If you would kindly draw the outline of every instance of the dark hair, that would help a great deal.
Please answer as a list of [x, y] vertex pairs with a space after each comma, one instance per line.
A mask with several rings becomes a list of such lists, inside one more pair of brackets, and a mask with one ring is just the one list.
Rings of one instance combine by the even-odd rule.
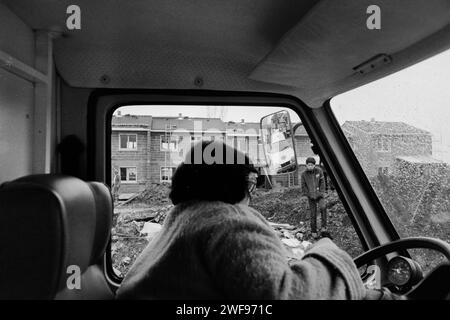
[[316, 160], [312, 157], [308, 157], [306, 160], [306, 164], [310, 163], [315, 164], [316, 164]]
[[[184, 162], [178, 166], [172, 178], [171, 190], [169, 197], [174, 205], [193, 200], [221, 201], [232, 204], [239, 202], [248, 196], [248, 176], [250, 172], [258, 173], [247, 156], [241, 152], [222, 142], [218, 141], [202, 141], [193, 146], [187, 154]], [[203, 152], [207, 146], [216, 161], [212, 163], [203, 157], [194, 159], [195, 154], [195, 150]], [[227, 160], [231, 159], [231, 154], [233, 162]], [[216, 151], [220, 151], [216, 155]]]
[[80, 159], [81, 155], [85, 150], [85, 146], [81, 139], [75, 135], [69, 135], [65, 136], [57, 146], [56, 149], [60, 154], [60, 169], [61, 173], [77, 177], [81, 177], [81, 161]]

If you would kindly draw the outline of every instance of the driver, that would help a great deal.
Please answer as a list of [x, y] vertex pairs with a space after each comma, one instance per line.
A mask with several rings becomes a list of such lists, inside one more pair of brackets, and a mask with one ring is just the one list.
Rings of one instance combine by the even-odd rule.
[[175, 207], [168, 213], [161, 231], [147, 246], [130, 269], [117, 293], [117, 299], [306, 299], [369, 299], [390, 298], [394, 295], [365, 289], [357, 269], [351, 257], [327, 238], [321, 239], [298, 260], [288, 260], [286, 249], [272, 228], [261, 214], [249, 206], [250, 196], [256, 182], [255, 176], [257, 172], [246, 155], [219, 141], [204, 141], [194, 145], [188, 153], [184, 162], [175, 171], [169, 196]]

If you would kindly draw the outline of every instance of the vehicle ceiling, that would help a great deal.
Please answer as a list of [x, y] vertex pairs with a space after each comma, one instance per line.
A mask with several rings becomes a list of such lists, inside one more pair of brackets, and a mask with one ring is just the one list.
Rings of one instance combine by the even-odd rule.
[[[225, 1], [217, 0], [79, 0], [75, 1], [57, 0], [0, 0], [33, 29], [63, 32], [54, 41], [54, 54], [57, 71], [70, 86], [83, 87], [179, 89], [235, 90], [294, 94], [313, 107], [318, 107], [329, 97], [391, 73], [444, 50], [450, 47], [450, 0], [378, 0], [374, 2], [381, 8], [381, 30], [367, 30], [367, 7], [375, 1], [363, 0], [229, 0]], [[352, 68], [380, 53], [390, 54], [394, 60], [389, 64], [362, 76]], [[76, 3], [81, 9], [81, 30], [67, 30], [66, 25], [66, 7]], [[99, 80], [106, 74], [111, 80], [106, 84]], [[194, 80], [199, 77], [204, 81], [200, 88]]]

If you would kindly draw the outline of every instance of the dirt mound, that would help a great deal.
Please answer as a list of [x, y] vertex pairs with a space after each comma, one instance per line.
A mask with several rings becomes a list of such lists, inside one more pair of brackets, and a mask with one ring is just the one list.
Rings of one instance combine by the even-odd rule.
[[259, 211], [264, 217], [271, 221], [292, 224], [290, 225], [299, 226], [301, 222], [307, 220], [307, 205], [306, 201], [300, 199], [301, 190], [298, 186], [293, 188], [283, 188], [275, 190], [265, 191], [258, 191], [252, 199], [250, 205], [252, 207]]
[[153, 206], [157, 206], [166, 205], [172, 202], [169, 200], [170, 186], [165, 183], [148, 183], [145, 188], [137, 197], [133, 199], [130, 203], [139, 203], [148, 205]]
[[[293, 187], [267, 191], [258, 191], [252, 200], [250, 205], [256, 209], [270, 221], [277, 223], [286, 223], [294, 226], [298, 228], [306, 229], [304, 233], [304, 239], [313, 242], [316, 240], [311, 237], [309, 207], [307, 199], [302, 199], [300, 187]], [[341, 202], [335, 190], [328, 192], [325, 196], [328, 218], [328, 229], [335, 243], [353, 257], [357, 256], [363, 252], [361, 243]], [[320, 215], [318, 212], [318, 226], [320, 226]]]
[[113, 265], [117, 274], [121, 276], [125, 275], [129, 268], [148, 243], [147, 237], [141, 233], [143, 227], [146, 222], [152, 222], [162, 224], [167, 214], [173, 206], [168, 196], [170, 191], [169, 185], [157, 183], [148, 183], [143, 191], [136, 197], [123, 206], [116, 207], [114, 211], [111, 252], [113, 260]]

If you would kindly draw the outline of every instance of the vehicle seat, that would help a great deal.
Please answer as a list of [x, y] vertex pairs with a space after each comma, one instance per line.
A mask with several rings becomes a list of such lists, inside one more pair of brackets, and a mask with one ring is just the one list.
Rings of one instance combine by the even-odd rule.
[[[101, 264], [110, 235], [113, 207], [112, 196], [107, 186], [97, 182], [86, 182], [71, 176], [48, 174], [26, 176], [0, 185], [0, 299], [113, 299], [114, 295], [107, 282]], [[71, 266], [79, 267], [81, 287], [69, 289], [67, 284], [70, 277], [75, 274]]]

